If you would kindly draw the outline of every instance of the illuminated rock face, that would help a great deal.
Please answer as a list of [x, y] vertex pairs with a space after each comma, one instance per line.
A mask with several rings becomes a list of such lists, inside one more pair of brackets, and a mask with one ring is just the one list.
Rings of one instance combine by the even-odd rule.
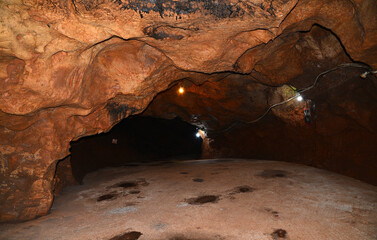
[[[189, 86], [188, 93], [193, 92], [203, 96], [192, 102], [186, 102], [169, 106], [172, 115], [179, 115], [189, 121], [216, 131], [238, 120], [246, 121], [257, 117], [277, 96], [273, 87], [288, 83], [300, 88], [309, 85], [318, 73], [343, 62], [359, 61], [377, 69], [377, 6], [374, 0], [358, 1], [294, 1], [278, 0], [234, 1], [230, 0], [214, 1], [96, 1], [77, 0], [73, 1], [1, 1], [0, 6], [1, 31], [0, 38], [0, 124], [0, 221], [28, 220], [47, 213], [51, 205], [53, 184], [56, 162], [69, 154], [69, 142], [81, 137], [107, 131], [122, 118], [142, 112], [157, 94], [171, 87], [179, 80]], [[340, 95], [335, 104], [326, 99], [325, 112], [317, 117], [326, 117], [326, 124], [317, 127], [316, 132], [345, 131], [351, 122], [361, 127], [371, 136], [367, 141], [373, 140], [376, 132], [375, 76], [369, 75], [362, 87], [367, 89], [365, 101]], [[336, 80], [310, 94], [331, 98], [326, 89], [338, 86], [340, 80], [360, 80], [356, 76], [363, 71], [353, 69], [348, 73], [338, 73]], [[300, 125], [295, 104], [282, 109], [273, 110], [273, 114], [286, 124], [294, 126]], [[360, 88], [351, 82], [352, 87], [344, 87], [349, 97]], [[167, 114], [155, 109], [165, 109], [160, 106], [152, 106], [150, 113], [157, 116]], [[366, 152], [374, 153], [368, 144], [364, 146]], [[326, 156], [326, 145], [319, 156]], [[160, 98], [172, 98], [162, 95], [156, 99], [156, 105]], [[343, 147], [352, 148], [353, 141]], [[266, 132], [274, 130], [266, 125]], [[360, 153], [357, 158], [364, 159], [364, 155]], [[360, 164], [366, 161], [354, 160]]]

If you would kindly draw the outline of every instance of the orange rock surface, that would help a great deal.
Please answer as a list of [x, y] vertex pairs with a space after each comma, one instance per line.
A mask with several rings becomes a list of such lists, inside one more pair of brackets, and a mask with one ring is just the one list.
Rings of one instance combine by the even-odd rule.
[[[190, 82], [189, 90], [205, 97], [190, 102], [180, 103], [173, 113], [184, 116], [188, 121], [195, 122], [196, 113], [208, 112], [207, 117], [196, 123], [216, 130], [234, 121], [252, 119], [268, 106], [274, 93], [273, 87], [288, 83], [303, 87], [310, 83], [318, 73], [343, 62], [362, 62], [373, 69], [377, 69], [377, 5], [375, 0], [340, 0], [336, 1], [314, 0], [293, 1], [281, 0], [266, 0], [244, 1], [223, 0], [177, 1], [173, 0], [157, 1], [115, 0], [91, 1], [87, 0], [57, 1], [4, 0], [0, 2], [0, 204], [0, 221], [19, 221], [32, 219], [47, 213], [53, 200], [53, 180], [57, 161], [69, 155], [69, 142], [85, 136], [107, 131], [124, 117], [143, 112], [157, 94], [181, 82]], [[375, 105], [355, 104], [351, 100], [340, 106], [348, 111], [346, 115], [375, 134]], [[289, 123], [296, 120], [286, 115], [287, 109], [272, 112], [278, 117]], [[375, 87], [376, 77], [369, 75], [370, 86]], [[215, 104], [225, 103], [213, 109], [216, 113], [207, 110]], [[348, 123], [341, 113], [337, 117]], [[367, 99], [374, 99], [375, 92]], [[200, 104], [207, 108], [195, 108]], [[154, 115], [164, 115], [158, 111]]]

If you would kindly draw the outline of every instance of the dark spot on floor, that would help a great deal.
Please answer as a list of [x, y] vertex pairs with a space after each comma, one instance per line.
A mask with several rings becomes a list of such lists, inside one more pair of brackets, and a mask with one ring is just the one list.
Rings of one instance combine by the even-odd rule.
[[196, 178], [192, 179], [194, 182], [204, 182], [204, 179]]
[[149, 181], [148, 183], [144, 178], [140, 178], [139, 180], [138, 178], [138, 185], [144, 186], [148, 186], [149, 185]]
[[103, 201], [106, 200], [114, 199], [116, 198], [116, 194], [112, 193], [108, 194], [101, 195], [101, 196], [97, 198], [97, 202]]
[[112, 187], [116, 187], [129, 188], [137, 187], [139, 185], [135, 182], [123, 182], [116, 184]]
[[188, 172], [180, 172], [180, 174], [188, 174]]
[[274, 231], [271, 235], [273, 239], [274, 240], [286, 239], [287, 232], [285, 230], [281, 229], [278, 229]]
[[279, 217], [279, 212], [275, 211], [270, 208], [265, 208], [265, 211], [270, 213], [275, 217]]
[[230, 196], [228, 196], [229, 199], [233, 200], [237, 199], [232, 195], [235, 193], [231, 193]]
[[126, 181], [120, 182], [111, 186], [107, 187], [108, 189], [111, 188], [135, 188], [139, 186], [139, 185], [143, 186], [147, 186], [150, 184], [143, 178], [142, 178], [135, 181]]
[[274, 217], [279, 217], [279, 213], [277, 211], [273, 211], [270, 213], [272, 213]]
[[167, 226], [167, 224], [160, 222], [152, 226], [152, 228], [158, 230], [162, 230], [166, 228]]
[[142, 234], [142, 233], [134, 231], [130, 232], [124, 233], [123, 234], [116, 236], [108, 240], [135, 240], [139, 239], [139, 238]]
[[205, 196], [201, 196], [194, 198], [188, 199], [187, 203], [194, 205], [199, 205], [207, 203], [215, 203], [219, 200], [219, 196], [213, 195], [203, 195]]
[[133, 190], [128, 193], [132, 194], [139, 194], [141, 192], [138, 190]]
[[235, 189], [235, 192], [238, 193], [243, 193], [252, 192], [255, 190], [251, 187], [246, 185], [242, 186], [240, 186]]
[[127, 202], [125, 205], [126, 207], [138, 205], [134, 202]]
[[257, 174], [257, 176], [259, 176], [265, 178], [280, 178], [287, 177], [288, 172], [282, 170], [278, 170], [266, 169], [268, 170], [263, 170], [263, 171]]
[[[187, 237], [181, 234], [177, 234], [173, 236], [168, 238], [168, 240], [215, 240], [213, 239], [220, 240], [224, 240], [224, 238], [218, 235], [217, 235], [210, 237], [208, 236], [204, 237], [200, 235], [192, 237], [193, 236]], [[197, 229], [202, 229], [199, 227], [197, 227]]]

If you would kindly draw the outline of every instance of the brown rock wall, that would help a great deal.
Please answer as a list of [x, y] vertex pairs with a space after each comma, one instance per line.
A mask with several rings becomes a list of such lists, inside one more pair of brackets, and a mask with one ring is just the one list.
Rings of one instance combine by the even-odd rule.
[[[287, 85], [277, 87], [265, 85], [252, 81], [261, 79], [251, 76], [238, 76], [230, 75], [221, 80], [206, 82], [199, 86], [180, 83], [186, 87], [184, 96], [177, 94], [177, 89], [172, 89], [158, 96], [151, 104], [144, 114], [157, 115], [168, 117], [178, 115], [205, 128], [208, 133], [209, 146], [203, 157], [234, 157], [293, 161], [331, 170], [375, 184], [377, 183], [374, 173], [377, 169], [375, 162], [377, 154], [375, 146], [377, 142], [376, 107], [377, 99], [375, 81], [376, 77], [370, 74], [365, 80], [359, 76], [366, 70], [350, 67], [334, 71], [324, 75], [313, 89], [303, 93], [304, 98], [312, 100], [316, 107], [312, 114], [312, 124], [305, 124], [303, 111], [305, 107], [305, 102], [292, 101], [272, 109], [270, 113], [256, 123], [249, 123], [263, 115], [267, 107], [287, 99], [296, 93]], [[269, 68], [276, 71], [274, 76], [285, 79], [287, 73], [283, 71], [279, 73], [273, 66], [296, 67], [303, 73], [286, 78], [292, 80], [287, 83], [300, 89], [311, 85], [320, 72], [347, 60], [346, 55], [339, 43], [335, 43], [330, 31], [315, 26], [310, 32], [300, 33], [295, 37], [290, 38], [293, 42], [284, 42], [294, 47], [284, 49], [289, 57], [294, 52], [301, 51], [296, 55], [298, 64], [276, 65], [272, 63], [285, 61], [277, 54], [268, 55], [263, 61], [267, 64], [262, 73], [271, 74]]]
[[53, 182], [54, 186], [53, 189], [53, 193], [55, 196], [60, 194], [62, 191], [64, 187], [68, 186], [77, 185], [78, 183], [76, 179], [74, 178], [71, 165], [71, 156], [69, 156], [59, 161], [56, 165], [56, 169]]

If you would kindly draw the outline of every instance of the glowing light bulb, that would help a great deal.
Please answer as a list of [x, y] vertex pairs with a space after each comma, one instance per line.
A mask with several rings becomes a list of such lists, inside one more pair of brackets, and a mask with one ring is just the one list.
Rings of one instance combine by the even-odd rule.
[[197, 138], [201, 137], [202, 139], [206, 138], [206, 132], [200, 129], [199, 129], [197, 133], [196, 132], [196, 136]]
[[185, 90], [183, 89], [185, 88], [181, 87], [178, 89], [178, 93], [181, 94], [183, 94]]
[[300, 94], [297, 98], [297, 101], [302, 101], [303, 99], [303, 98]]
[[360, 77], [365, 79], [367, 76], [369, 72], [365, 72], [361, 74]]

